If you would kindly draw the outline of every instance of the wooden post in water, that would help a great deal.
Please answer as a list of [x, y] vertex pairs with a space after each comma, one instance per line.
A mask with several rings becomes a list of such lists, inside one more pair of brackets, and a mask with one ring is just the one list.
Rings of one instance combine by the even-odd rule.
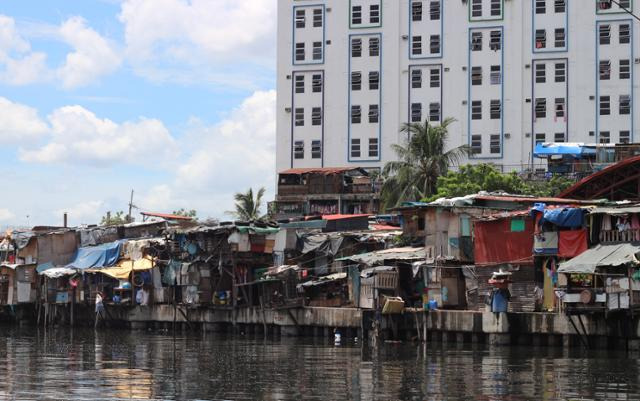
[[74, 327], [75, 319], [75, 313], [76, 293], [76, 287], [73, 287], [72, 292], [72, 300], [70, 308], [71, 309], [70, 314], [70, 326], [73, 327]]

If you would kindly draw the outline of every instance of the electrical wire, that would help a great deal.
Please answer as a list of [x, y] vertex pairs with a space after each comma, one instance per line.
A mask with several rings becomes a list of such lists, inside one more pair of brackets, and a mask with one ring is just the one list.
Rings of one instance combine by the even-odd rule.
[[640, 21], [640, 17], [633, 13], [633, 11], [628, 9], [622, 5], [620, 3], [618, 0], [609, 0], [613, 3], [617, 5], [623, 10], [627, 13], [634, 17], [636, 20]]

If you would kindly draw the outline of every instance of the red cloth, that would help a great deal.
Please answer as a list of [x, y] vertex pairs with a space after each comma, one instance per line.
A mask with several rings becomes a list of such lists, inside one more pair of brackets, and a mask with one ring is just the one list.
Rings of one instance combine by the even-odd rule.
[[526, 216], [525, 221], [525, 230], [522, 232], [511, 232], [511, 218], [506, 218], [493, 221], [479, 221], [475, 222], [474, 227], [475, 238], [474, 245], [474, 256], [476, 264], [513, 263], [525, 263], [533, 261], [533, 250], [534, 224], [532, 218]]
[[581, 230], [559, 231], [559, 245], [558, 256], [565, 258], [572, 258], [584, 252], [588, 249], [587, 238], [587, 229]]

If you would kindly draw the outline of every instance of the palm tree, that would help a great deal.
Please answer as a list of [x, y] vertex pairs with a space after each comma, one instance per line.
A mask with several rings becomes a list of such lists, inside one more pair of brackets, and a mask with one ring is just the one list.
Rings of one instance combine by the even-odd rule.
[[408, 134], [409, 138], [405, 146], [398, 144], [391, 145], [399, 160], [386, 163], [383, 170], [383, 176], [386, 178], [382, 188], [381, 198], [384, 207], [391, 207], [399, 205], [402, 201], [417, 201], [435, 193], [438, 177], [445, 174], [451, 166], [457, 164], [462, 157], [470, 155], [472, 151], [467, 144], [445, 152], [446, 145], [449, 138], [448, 127], [455, 119], [447, 118], [439, 126], [430, 125], [428, 121], [424, 123], [405, 123], [400, 131]]
[[235, 211], [227, 212], [240, 220], [249, 221], [261, 219], [260, 210], [263, 196], [266, 190], [263, 186], [257, 192], [254, 199], [254, 190], [250, 188], [244, 193], [237, 193], [234, 195], [235, 205]]

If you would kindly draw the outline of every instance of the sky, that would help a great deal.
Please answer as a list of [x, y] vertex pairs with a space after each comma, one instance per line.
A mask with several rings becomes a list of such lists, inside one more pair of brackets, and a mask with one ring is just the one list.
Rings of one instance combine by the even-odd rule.
[[275, 86], [276, 0], [0, 0], [0, 172], [4, 186], [0, 200], [0, 226], [61, 225], [63, 212], [68, 212], [71, 225], [96, 224], [107, 211], [126, 211], [131, 189], [138, 211], [171, 212], [180, 208], [195, 209], [200, 218], [230, 218], [225, 212], [233, 208], [233, 193], [266, 186], [266, 200], [273, 199], [275, 179]]

